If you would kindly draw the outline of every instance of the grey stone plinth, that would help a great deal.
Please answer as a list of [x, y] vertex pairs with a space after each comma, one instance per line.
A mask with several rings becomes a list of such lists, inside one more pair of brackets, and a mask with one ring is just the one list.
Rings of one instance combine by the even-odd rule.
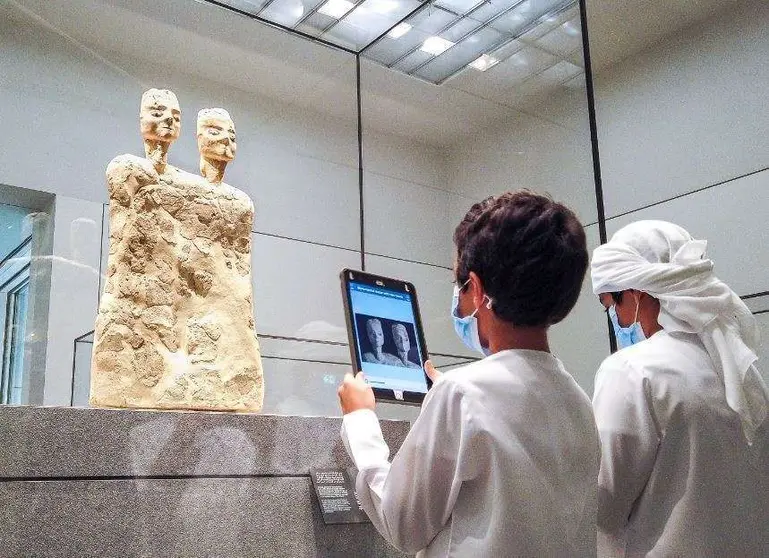
[[82, 481], [13, 482], [0, 484], [1, 501], [0, 554], [6, 558], [49, 557], [186, 557], [271, 557], [302, 558], [331, 557], [380, 557], [401, 556], [374, 532], [370, 524], [324, 526], [313, 500], [309, 478], [284, 478]]
[[[0, 407], [0, 554], [4, 557], [227, 557], [403, 557], [377, 534], [371, 524], [325, 526], [322, 520], [308, 474], [310, 467], [344, 468], [351, 465], [339, 438], [340, 419], [335, 418], [58, 408]], [[399, 446], [410, 428], [407, 422], [383, 421], [383, 430], [393, 453]]]
[[[311, 467], [350, 466], [340, 435], [341, 418], [333, 418], [198, 412], [148, 411], [21, 406], [0, 408], [0, 478], [71, 477], [97, 477], [209, 475], [286, 475], [307, 474]], [[408, 431], [409, 423], [401, 421], [382, 421], [383, 434], [391, 448], [398, 448]]]

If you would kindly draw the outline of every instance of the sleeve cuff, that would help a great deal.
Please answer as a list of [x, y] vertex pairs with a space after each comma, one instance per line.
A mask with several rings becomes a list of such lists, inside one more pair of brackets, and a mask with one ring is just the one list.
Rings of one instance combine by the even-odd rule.
[[389, 448], [384, 440], [377, 416], [371, 409], [361, 409], [344, 415], [342, 421], [341, 435], [348, 453], [358, 469], [361, 470], [387, 463], [389, 458]]

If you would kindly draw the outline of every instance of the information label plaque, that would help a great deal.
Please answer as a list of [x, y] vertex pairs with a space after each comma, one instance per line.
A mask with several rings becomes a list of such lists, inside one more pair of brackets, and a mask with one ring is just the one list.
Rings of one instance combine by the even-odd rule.
[[369, 520], [359, 503], [355, 491], [355, 480], [357, 473], [353, 467], [349, 469], [311, 469], [310, 474], [323, 518], [325, 524], [367, 523]]

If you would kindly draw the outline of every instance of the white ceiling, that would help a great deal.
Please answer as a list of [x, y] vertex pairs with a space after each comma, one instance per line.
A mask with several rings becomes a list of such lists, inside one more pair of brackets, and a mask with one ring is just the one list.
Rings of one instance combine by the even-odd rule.
[[[197, 0], [9, 0], [3, 15], [31, 19], [69, 38], [89, 54], [134, 74], [142, 74], [140, 61], [150, 61], [154, 67], [171, 67], [177, 72], [218, 82], [243, 91], [311, 109], [354, 123], [356, 116], [355, 65], [352, 55], [319, 45]], [[580, 39], [572, 31], [579, 28], [579, 14], [575, 8], [558, 21], [534, 30], [510, 47], [517, 53], [485, 73], [468, 70], [439, 87], [365, 61], [362, 65], [362, 100], [365, 131], [375, 130], [414, 138], [429, 144], [449, 146], [469, 135], [504, 120], [520, 118], [522, 112], [536, 112], [531, 103], [555, 90], [572, 89], [581, 94], [583, 83]], [[722, 0], [588, 0], [589, 27], [594, 66], [598, 72], [692, 23], [707, 18], [724, 5]]]

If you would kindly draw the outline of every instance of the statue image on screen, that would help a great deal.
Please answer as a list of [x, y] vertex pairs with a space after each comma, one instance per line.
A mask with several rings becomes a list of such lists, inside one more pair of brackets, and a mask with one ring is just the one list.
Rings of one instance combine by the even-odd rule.
[[237, 148], [233, 121], [224, 109], [201, 110], [196, 127], [202, 177], [167, 164], [169, 146], [179, 137], [181, 112], [176, 96], [169, 90], [150, 89], [141, 97], [140, 124], [146, 156], [122, 155], [112, 160], [107, 168], [110, 231], [107, 276], [96, 322], [92, 362], [90, 403], [94, 406], [211, 410], [261, 411], [263, 400], [263, 379], [260, 352], [252, 313], [251, 236], [254, 208], [249, 196], [222, 181], [227, 163], [233, 160]]
[[404, 365], [398, 357], [383, 350], [385, 343], [385, 339], [381, 320], [376, 318], [369, 318], [365, 323], [365, 328], [370, 346], [370, 350], [364, 352], [362, 356], [364, 362], [402, 367]]
[[420, 369], [422, 368], [418, 363], [420, 359], [416, 348], [412, 348], [407, 328], [403, 323], [396, 323], [392, 325], [392, 335], [397, 352], [397, 356], [403, 366], [410, 368]]

